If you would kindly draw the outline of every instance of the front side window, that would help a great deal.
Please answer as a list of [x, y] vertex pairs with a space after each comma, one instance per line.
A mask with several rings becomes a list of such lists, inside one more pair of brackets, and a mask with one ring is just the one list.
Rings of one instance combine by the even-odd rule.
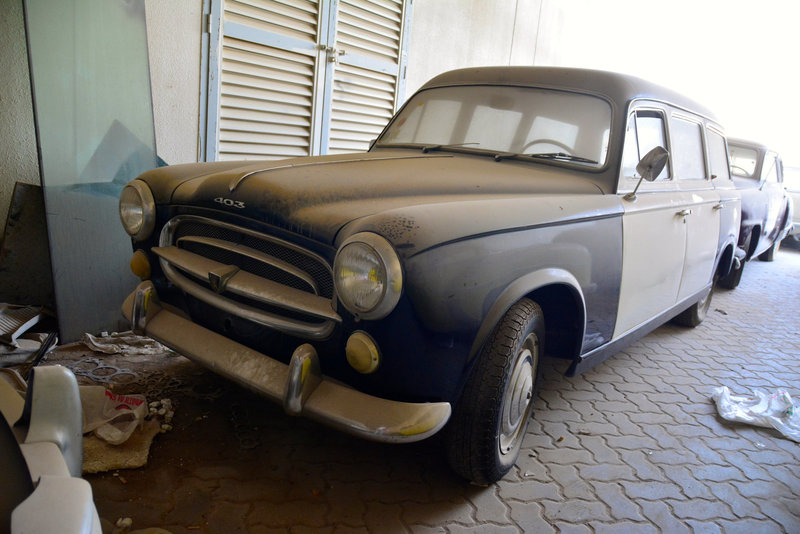
[[730, 157], [730, 164], [731, 172], [734, 176], [738, 177], [759, 180], [755, 174], [758, 158], [758, 152], [754, 149], [739, 146], [729, 145]]
[[492, 154], [508, 153], [531, 156], [556, 157], [559, 161], [597, 168], [602, 167], [606, 161], [611, 123], [611, 107], [604, 99], [589, 95], [546, 89], [499, 86], [458, 86], [428, 89], [417, 94], [404, 107], [377, 142], [379, 146], [416, 145], [456, 146]]
[[[630, 115], [627, 126], [623, 157], [623, 176], [631, 178], [639, 178], [636, 167], [640, 160], [651, 150], [657, 146], [667, 149], [665, 122], [663, 114], [656, 110], [637, 110]], [[670, 175], [669, 170], [670, 164], [668, 163], [659, 175], [656, 180], [667, 179]]]

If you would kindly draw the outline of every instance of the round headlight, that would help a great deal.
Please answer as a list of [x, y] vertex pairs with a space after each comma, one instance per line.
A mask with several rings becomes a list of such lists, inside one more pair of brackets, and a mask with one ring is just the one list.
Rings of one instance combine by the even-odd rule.
[[397, 304], [402, 288], [402, 272], [399, 260], [392, 246], [382, 236], [364, 231], [349, 238], [341, 245], [334, 262], [334, 281], [338, 298], [349, 312], [366, 319], [379, 319], [389, 314]]
[[134, 180], [124, 187], [120, 196], [119, 207], [121, 221], [125, 231], [137, 241], [145, 240], [153, 231], [155, 224], [155, 201], [149, 188], [142, 180]]

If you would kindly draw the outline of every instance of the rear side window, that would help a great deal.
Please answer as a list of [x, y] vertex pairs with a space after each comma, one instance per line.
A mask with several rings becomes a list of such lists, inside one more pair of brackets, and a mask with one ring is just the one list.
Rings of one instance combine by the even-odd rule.
[[672, 148], [672, 153], [674, 160], [674, 171], [677, 178], [682, 179], [706, 179], [704, 155], [702, 136], [702, 127], [699, 123], [679, 117], [673, 115], [671, 132]]
[[726, 150], [724, 137], [716, 132], [709, 129], [707, 135], [710, 162], [710, 167], [712, 178], [719, 180], [730, 180], [728, 155]]
[[[638, 177], [636, 166], [643, 156], [658, 145], [667, 150], [665, 120], [663, 113], [656, 110], [637, 110], [630, 115], [627, 126], [623, 158], [623, 174], [627, 177]], [[656, 180], [667, 179], [670, 175], [668, 163]]]

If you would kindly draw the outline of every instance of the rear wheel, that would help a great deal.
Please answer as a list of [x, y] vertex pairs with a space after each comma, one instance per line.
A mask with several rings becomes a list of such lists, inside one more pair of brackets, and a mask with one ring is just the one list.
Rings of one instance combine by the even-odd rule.
[[712, 298], [714, 285], [712, 284], [703, 297], [682, 313], [673, 318], [673, 322], [680, 325], [690, 327], [695, 327], [702, 323], [706, 316], [710, 306]]
[[780, 241], [775, 241], [767, 250], [758, 256], [758, 259], [765, 262], [770, 262], [774, 261], [775, 252], [776, 253], [780, 246]]
[[719, 286], [725, 289], [735, 289], [739, 284], [741, 280], [742, 274], [745, 267], [745, 261], [741, 261], [738, 269], [732, 268], [730, 272], [727, 276], [720, 278], [717, 283]]
[[514, 465], [518, 457], [531, 414], [540, 370], [539, 365], [544, 334], [544, 318], [541, 308], [532, 300], [525, 298], [519, 301], [507, 312], [490, 336], [481, 352], [467, 381], [463, 394], [456, 404], [447, 432], [447, 453], [452, 468], [459, 474], [477, 484], [489, 484], [502, 478]]

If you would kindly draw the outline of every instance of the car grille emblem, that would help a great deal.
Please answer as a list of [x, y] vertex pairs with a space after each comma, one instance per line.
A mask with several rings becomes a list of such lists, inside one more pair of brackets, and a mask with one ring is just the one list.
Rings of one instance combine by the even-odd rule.
[[218, 294], [220, 294], [224, 292], [229, 281], [240, 269], [235, 266], [231, 265], [212, 271], [208, 271], [208, 280], [212, 290]]

